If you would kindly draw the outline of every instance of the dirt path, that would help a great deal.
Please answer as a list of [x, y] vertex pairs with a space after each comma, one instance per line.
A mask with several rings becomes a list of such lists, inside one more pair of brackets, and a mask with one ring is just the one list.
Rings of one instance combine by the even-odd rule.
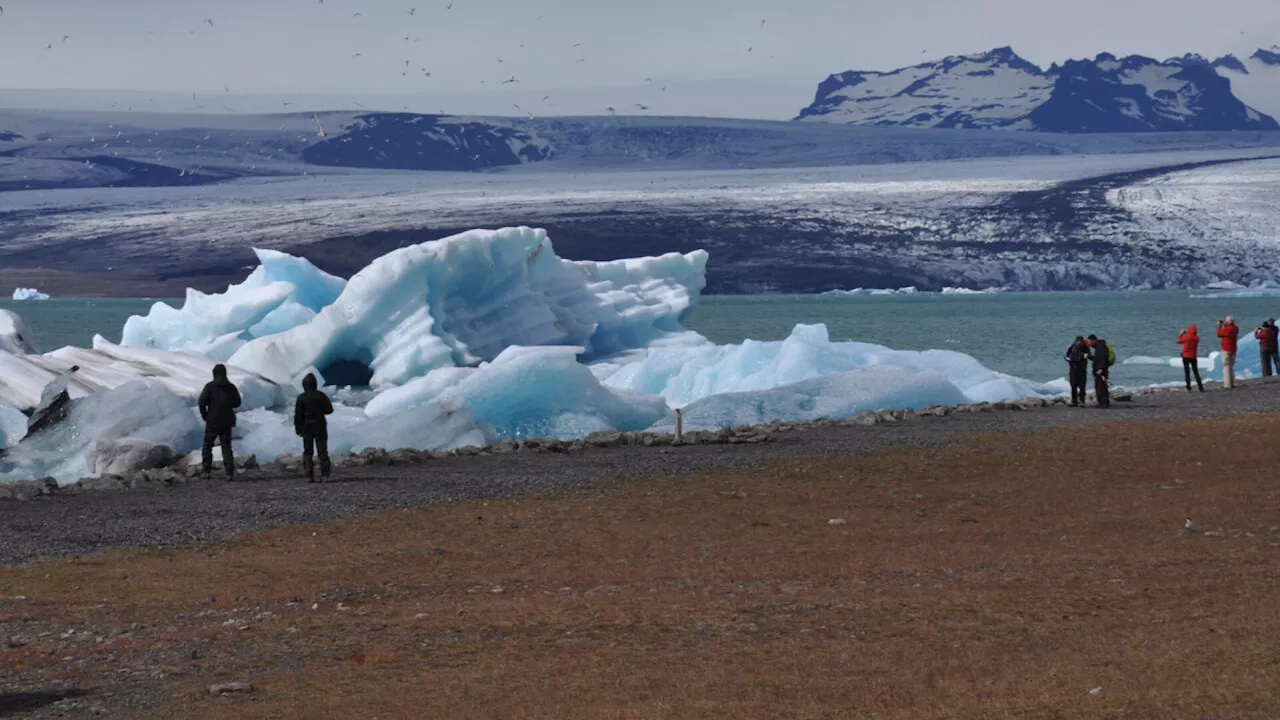
[[[1279, 417], [1273, 414], [1171, 422], [1124, 413], [1054, 412], [973, 418], [970, 428], [1040, 430], [962, 436], [926, 429], [944, 424], [817, 434], [758, 453], [762, 464], [622, 483], [582, 482], [575, 491], [367, 513], [321, 524], [285, 526], [188, 549], [128, 550], [0, 568], [0, 717], [263, 718], [569, 718], [732, 717], [1027, 718], [1274, 717], [1280, 715], [1279, 584]], [[1276, 392], [1272, 387], [1203, 398], [1193, 407], [1220, 411]], [[410, 479], [370, 477], [342, 485], [404, 488]], [[166, 497], [206, 500], [218, 491], [177, 490]], [[246, 690], [214, 695], [210, 686], [246, 682]], [[480, 458], [495, 472], [521, 460]], [[601, 458], [638, 458], [622, 450]], [[252, 491], [233, 496], [251, 506]]]

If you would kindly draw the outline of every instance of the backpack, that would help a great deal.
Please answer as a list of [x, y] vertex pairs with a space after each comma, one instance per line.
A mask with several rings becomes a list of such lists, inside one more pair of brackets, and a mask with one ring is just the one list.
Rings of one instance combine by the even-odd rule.
[[1108, 343], [1108, 366], [1113, 366], [1116, 362], [1116, 354], [1113, 346]]

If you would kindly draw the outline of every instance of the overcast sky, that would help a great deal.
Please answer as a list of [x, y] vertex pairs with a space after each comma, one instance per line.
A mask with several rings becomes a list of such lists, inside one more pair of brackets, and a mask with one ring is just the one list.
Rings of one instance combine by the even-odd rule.
[[1104, 51], [1152, 55], [1245, 53], [1280, 42], [1280, 0], [993, 0], [453, 0], [399, 0], [0, 0], [0, 88], [126, 89], [209, 94], [326, 95], [411, 94], [453, 101], [463, 92], [527, 100], [538, 92], [602, 87], [707, 86], [695, 81], [758, 80], [764, 93], [795, 92], [780, 103], [803, 102], [825, 75], [847, 69], [888, 69], [945, 56], [1011, 45], [1023, 56], [1042, 65]]

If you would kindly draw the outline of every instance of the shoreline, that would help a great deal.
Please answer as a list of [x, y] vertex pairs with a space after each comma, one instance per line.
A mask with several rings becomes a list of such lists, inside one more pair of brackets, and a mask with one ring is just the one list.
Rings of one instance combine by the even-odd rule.
[[236, 482], [188, 477], [189, 469], [139, 471], [127, 484], [111, 477], [54, 489], [41, 481], [4, 486], [10, 498], [22, 493], [30, 502], [0, 502], [9, 522], [0, 525], [0, 564], [128, 547], [160, 548], [218, 541], [226, 536], [298, 523], [322, 522], [379, 510], [420, 507], [471, 500], [547, 494], [652, 477], [692, 475], [715, 470], [758, 468], [774, 460], [802, 457], [863, 456], [894, 448], [960, 445], [984, 434], [1020, 434], [1038, 430], [1136, 422], [1192, 420], [1275, 411], [1280, 405], [1280, 379], [1245, 381], [1233, 392], [1214, 388], [1204, 394], [1164, 389], [1134, 393], [1131, 402], [1119, 402], [1107, 410], [1075, 408], [1056, 402], [979, 404], [948, 410], [864, 413], [848, 420], [774, 424], [727, 431], [686, 433], [686, 444], [674, 445], [650, 433], [608, 433], [579, 441], [505, 441], [494, 446], [439, 453], [375, 450], [351, 455], [327, 483], [311, 484], [289, 463], [269, 463], [243, 472]]

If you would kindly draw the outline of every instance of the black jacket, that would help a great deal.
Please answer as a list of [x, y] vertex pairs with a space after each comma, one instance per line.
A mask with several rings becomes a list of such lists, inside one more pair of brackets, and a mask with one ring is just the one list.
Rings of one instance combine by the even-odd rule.
[[199, 409], [201, 416], [205, 421], [207, 429], [222, 430], [234, 428], [236, 423], [235, 410], [240, 407], [242, 401], [237, 387], [224, 377], [209, 382], [204, 388], [199, 399]]
[[1094, 342], [1092, 350], [1093, 368], [1095, 372], [1109, 370], [1110, 366], [1109, 348], [1105, 340], [1098, 340]]
[[327, 429], [326, 415], [333, 413], [333, 407], [328, 396], [317, 389], [317, 381], [313, 375], [309, 374], [303, 380], [304, 391], [297, 399], [295, 404], [294, 425], [296, 433], [300, 435], [307, 431], [314, 432]]
[[1087, 347], [1073, 343], [1067, 349], [1063, 358], [1073, 367], [1087, 368], [1089, 360], [1089, 352]]

